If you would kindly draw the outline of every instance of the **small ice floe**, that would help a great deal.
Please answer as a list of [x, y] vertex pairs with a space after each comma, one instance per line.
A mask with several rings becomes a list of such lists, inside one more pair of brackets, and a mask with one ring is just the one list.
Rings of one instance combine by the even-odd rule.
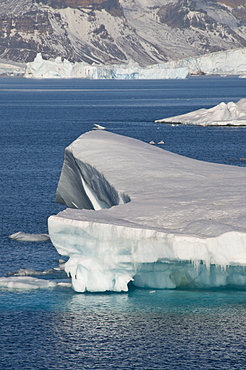
[[153, 140], [149, 142], [149, 144], [154, 145], [156, 144]]
[[93, 129], [96, 130], [104, 130], [107, 128], [98, 124], [94, 124], [94, 125]]
[[49, 269], [38, 271], [35, 270], [31, 268], [28, 268], [24, 269], [20, 269], [14, 272], [10, 272], [4, 275], [8, 277], [11, 276], [34, 276], [47, 275], [54, 274], [55, 270], [56, 269]]
[[20, 231], [13, 234], [9, 235], [9, 238], [13, 240], [22, 241], [33, 241], [37, 242], [44, 241], [49, 241], [50, 239], [49, 235], [47, 234], [39, 234], [27, 233]]
[[163, 145], [164, 143], [164, 141], [162, 140], [157, 143], [159, 145]]
[[58, 285], [55, 281], [40, 279], [28, 276], [14, 276], [10, 277], [1, 277], [0, 280], [0, 287], [2, 288], [15, 289], [27, 290], [31, 289], [48, 288], [53, 288]]
[[72, 284], [70, 279], [66, 279], [68, 280], [62, 280], [58, 282], [57, 281], [57, 286], [64, 287], [70, 287], [68, 288], [72, 287]]

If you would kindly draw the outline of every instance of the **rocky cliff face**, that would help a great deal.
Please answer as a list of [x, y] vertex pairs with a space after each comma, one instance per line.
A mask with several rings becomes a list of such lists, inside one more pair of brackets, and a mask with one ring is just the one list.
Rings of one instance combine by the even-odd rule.
[[[242, 8], [241, 5], [236, 6], [236, 1], [212, 1], [205, 2], [188, 0], [182, 0], [175, 4], [171, 3], [160, 8], [158, 12], [159, 19], [161, 23], [170, 26], [173, 30], [177, 29], [181, 31], [187, 41], [189, 42], [190, 46], [198, 46], [201, 52], [212, 52], [236, 47], [234, 45], [246, 47], [246, 38], [240, 35], [238, 27], [236, 27], [236, 23], [243, 23], [238, 14], [237, 17], [237, 12], [241, 14], [246, 11], [246, 7]], [[232, 2], [235, 5], [229, 9], [224, 6]], [[232, 26], [234, 22], [235, 27]]]
[[87, 8], [96, 10], [100, 10], [104, 9], [113, 15], [118, 16], [123, 16], [123, 10], [118, 0], [36, 0], [35, 2], [39, 4], [43, 4], [48, 5], [51, 7], [55, 9], [59, 9], [66, 8], [68, 7], [77, 9], [80, 8]]
[[120, 63], [133, 59], [143, 66], [164, 61], [203, 54], [214, 51], [246, 47], [246, 5], [244, 0], [179, 0], [115, 0], [1, 0], [0, 7], [0, 58], [9, 60], [26, 62], [32, 61], [39, 51], [46, 59], [60, 56], [71, 61], [85, 61], [89, 63]]

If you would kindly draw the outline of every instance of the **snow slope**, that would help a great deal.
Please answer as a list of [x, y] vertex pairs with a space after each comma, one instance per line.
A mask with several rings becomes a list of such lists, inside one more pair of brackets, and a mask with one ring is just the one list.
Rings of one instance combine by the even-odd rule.
[[246, 208], [245, 186], [246, 172], [244, 168], [207, 163], [183, 157], [139, 141], [100, 130], [85, 133], [66, 148], [64, 163], [57, 191], [57, 200], [70, 207], [54, 216], [50, 216], [48, 222], [50, 238], [59, 253], [70, 257], [65, 266], [66, 274], [71, 275], [73, 287], [76, 291], [126, 291], [128, 282], [132, 280], [136, 286], [159, 288], [174, 288], [178, 286], [201, 287], [232, 285], [246, 286], [246, 276], [244, 268], [246, 264], [246, 228], [245, 224]]
[[203, 126], [224, 126], [228, 125], [235, 126], [246, 126], [246, 99], [240, 99], [237, 103], [231, 102], [227, 103], [227, 104], [223, 102], [209, 109], [201, 109], [181, 115], [166, 118], [157, 120], [154, 122], [163, 123], [176, 123], [191, 124]]

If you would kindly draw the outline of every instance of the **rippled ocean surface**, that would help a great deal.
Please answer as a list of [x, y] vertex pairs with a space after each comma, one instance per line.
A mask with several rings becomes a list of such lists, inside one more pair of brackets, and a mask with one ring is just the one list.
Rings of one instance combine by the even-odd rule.
[[[209, 108], [221, 102], [237, 101], [246, 97], [246, 80], [233, 77], [193, 77], [185, 80], [139, 81], [29, 80], [18, 78], [0, 78], [0, 142], [1, 214], [0, 277], [25, 267], [40, 271], [56, 267], [60, 257], [50, 242], [17, 242], [7, 238], [13, 232], [47, 233], [47, 218], [64, 208], [55, 203], [55, 192], [62, 165], [64, 148], [79, 136], [92, 128], [94, 123], [106, 126], [109, 131], [137, 138], [147, 142], [164, 140], [163, 149], [202, 160], [240, 166], [246, 166], [246, 128], [177, 126], [157, 124], [153, 120], [184, 113], [204, 107]], [[92, 369], [246, 369], [246, 291], [220, 290], [209, 291], [153, 290], [131, 288], [128, 293], [79, 294], [66, 287], [30, 291], [0, 290], [0, 369], [13, 370]], [[53, 275], [46, 278], [57, 278]]]

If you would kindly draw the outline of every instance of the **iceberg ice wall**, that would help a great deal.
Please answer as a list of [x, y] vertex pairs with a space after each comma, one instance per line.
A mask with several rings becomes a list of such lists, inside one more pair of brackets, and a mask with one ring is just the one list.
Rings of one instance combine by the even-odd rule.
[[166, 67], [161, 64], [152, 65], [145, 68], [141, 67], [137, 62], [130, 61], [126, 64], [113, 65], [90, 65], [84, 62], [71, 63], [67, 60], [63, 60], [59, 57], [54, 60], [43, 60], [41, 54], [38, 54], [33, 62], [29, 62], [26, 66], [25, 77], [32, 78], [77, 78], [100, 79], [181, 79], [186, 78], [188, 74], [188, 70], [187, 67]]
[[246, 286], [246, 224], [246, 204], [245, 189], [246, 169], [237, 167], [207, 163], [183, 157], [152, 146], [134, 139], [99, 130], [86, 133], [73, 142], [66, 150], [64, 163], [57, 191], [57, 200], [69, 207], [55, 216], [50, 216], [48, 221], [50, 237], [58, 252], [69, 257], [65, 267], [66, 271], [72, 278], [73, 287], [77, 291], [126, 291], [129, 280], [139, 287], [164, 288], [173, 288], [182, 286], [195, 287], [204, 287], [232, 285]]
[[124, 64], [101, 65], [97, 64], [90, 65], [84, 62], [71, 63], [67, 60], [63, 60], [59, 57], [54, 60], [43, 60], [41, 54], [38, 54], [33, 62], [29, 62], [26, 66], [25, 77], [44, 78], [78, 78], [101, 79], [184, 79], [190, 74], [207, 74], [212, 75], [216, 74], [241, 75], [246, 75], [246, 48], [242, 48], [207, 54], [202, 56], [170, 61], [171, 62], [150, 65], [144, 68], [137, 63], [131, 60]]
[[168, 62], [166, 65], [168, 68], [172, 68], [175, 66], [176, 68], [187, 67], [189, 71], [189, 74], [203, 74], [214, 75], [218, 74], [227, 75], [242, 75], [246, 73], [246, 48], [241, 48], [239, 49], [235, 49], [217, 52], [212, 53], [197, 57], [186, 58], [175, 61]]

